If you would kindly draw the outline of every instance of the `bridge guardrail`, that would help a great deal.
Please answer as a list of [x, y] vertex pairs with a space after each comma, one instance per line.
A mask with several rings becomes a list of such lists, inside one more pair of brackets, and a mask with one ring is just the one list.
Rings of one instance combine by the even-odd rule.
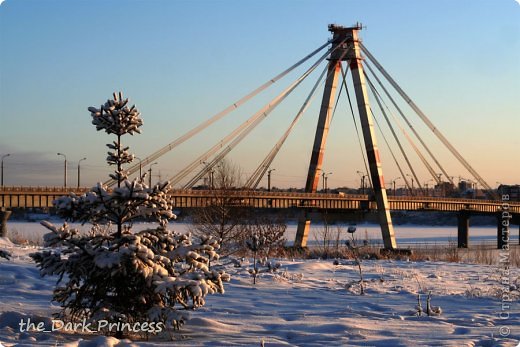
[[[246, 190], [226, 190], [225, 193], [228, 196], [239, 196], [278, 197], [303, 198], [326, 199], [342, 200], [340, 199], [350, 200], [354, 199], [363, 200], [370, 200], [368, 195], [354, 194], [335, 194], [313, 193], [291, 192], [270, 192]], [[494, 200], [478, 199], [447, 198], [443, 197], [417, 196], [389, 196], [388, 199], [398, 201], [400, 200], [405, 201], [415, 200], [420, 201], [443, 202], [472, 203], [487, 204], [485, 203], [494, 204], [501, 201]], [[219, 190], [183, 190], [175, 189], [170, 192], [184, 194], [191, 196], [207, 196], [213, 194], [218, 195]]]
[[[285, 198], [289, 197], [293, 198], [313, 198], [328, 199], [349, 198], [369, 200], [367, 195], [356, 195], [352, 194], [344, 196], [341, 196], [337, 194], [306, 193], [300, 192], [270, 192], [246, 190], [227, 190], [223, 192], [227, 196], [250, 196], [267, 197], [265, 198], [274, 197], [280, 197]], [[217, 190], [181, 190], [175, 189], [170, 191], [170, 193], [177, 193], [184, 194], [192, 196], [206, 196], [214, 194], [218, 196], [221, 191]]]
[[[235, 190], [232, 189], [223, 191], [218, 189], [212, 190], [186, 190], [174, 189], [169, 192], [174, 196], [197, 197], [215, 197], [242, 198], [281, 199], [310, 200], [312, 199], [324, 201], [322, 200], [350, 201], [354, 200], [361, 201], [372, 201], [368, 195], [354, 194], [313, 193], [273, 191]], [[72, 187], [26, 186], [9, 187], [5, 186], [0, 188], [0, 195], [21, 195], [25, 194], [32, 195], [43, 193], [42, 195], [61, 194], [65, 195], [71, 192], [78, 194], [86, 193], [91, 188], [83, 187], [78, 188]], [[433, 197], [415, 196], [388, 196], [389, 202], [413, 202], [415, 201], [427, 204], [430, 203], [446, 203], [467, 204], [469, 210], [469, 205], [481, 205], [479, 206], [503, 204], [501, 201], [491, 200], [468, 199]], [[508, 202], [511, 207], [520, 208], [520, 202]]]
[[86, 192], [90, 190], [90, 188], [84, 187], [77, 188], [65, 187], [60, 187], [38, 186], [30, 186], [26, 187], [22, 186], [5, 186], [0, 188], [0, 192], [38, 192], [61, 193], [70, 193], [68, 192], [82, 193]]

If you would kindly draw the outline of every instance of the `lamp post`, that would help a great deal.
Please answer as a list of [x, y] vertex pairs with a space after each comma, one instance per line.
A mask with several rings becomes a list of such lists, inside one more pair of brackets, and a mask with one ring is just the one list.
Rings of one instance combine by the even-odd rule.
[[275, 169], [269, 169], [268, 172], [268, 190], [270, 193], [271, 189], [271, 172], [277, 170]]
[[57, 153], [57, 155], [65, 157], [64, 158], [64, 188], [68, 187], [67, 186], [67, 158], [65, 154], [61, 153]]
[[473, 198], [477, 198], [478, 196], [478, 181], [475, 181], [471, 179], [466, 179], [466, 180], [470, 185], [470, 187], [473, 192]]
[[139, 160], [139, 181], [141, 181], [142, 177], [142, 162], [141, 158], [137, 157], [134, 157]]
[[214, 170], [213, 167], [210, 171], [210, 185], [212, 191], [214, 188]]
[[403, 177], [398, 177], [396, 178], [391, 181], [393, 186], [393, 195], [396, 196], [396, 181], [402, 178]]
[[361, 183], [362, 193], [364, 196], [365, 192], [365, 178], [368, 178], [368, 175], [364, 175], [366, 174], [360, 171], [358, 171], [356, 172], [360, 175], [361, 179]]
[[149, 170], [149, 186], [151, 189], [152, 183], [152, 166], [158, 164], [158, 162], [155, 162], [151, 164], [150, 165], [148, 172]]
[[[442, 173], [437, 173], [437, 175], [438, 179], [437, 184], [434, 188], [434, 192], [437, 187], [438, 187], [439, 193], [441, 197], [444, 196], [445, 196], [445, 188], [443, 184], [443, 182], [441, 178], [442, 177]], [[436, 194], [432, 194], [432, 196], [434, 195]]]
[[324, 193], [327, 193], [327, 183], [328, 175], [330, 175], [333, 173], [331, 172], [327, 173], [323, 172], [322, 174], [323, 180], [323, 189]]
[[408, 174], [405, 175], [408, 176], [411, 178], [411, 194], [413, 197], [414, 193], [414, 177], [412, 175]]
[[435, 182], [433, 181], [435, 180], [431, 179], [425, 182], [424, 183], [426, 194], [426, 196], [429, 196], [429, 190], [428, 183], [431, 182]]
[[81, 187], [80, 186], [80, 165], [81, 161], [88, 159], [85, 157], [83, 158], [78, 161], [77, 172], [77, 188]]
[[5, 186], [4, 185], [4, 158], [11, 156], [9, 155], [11, 154], [6, 154], [1, 157], [1, 187]]
[[[215, 189], [214, 188], [214, 169], [212, 168], [210, 168], [210, 171], [208, 173], [208, 178], [209, 180], [208, 185], [211, 190]], [[205, 160], [204, 162], [201, 162], [207, 167], [209, 167], [209, 162], [208, 164]]]

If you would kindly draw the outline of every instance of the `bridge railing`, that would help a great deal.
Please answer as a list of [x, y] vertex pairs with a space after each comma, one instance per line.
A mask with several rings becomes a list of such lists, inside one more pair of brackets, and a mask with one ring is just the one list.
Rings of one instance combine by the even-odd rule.
[[[291, 207], [304, 207], [334, 209], [376, 209], [375, 201], [367, 195], [358, 194], [310, 193], [276, 191], [276, 192], [234, 189], [224, 190], [187, 190], [175, 189], [170, 191], [172, 199], [177, 199], [176, 203], [183, 204], [187, 206], [204, 206], [215, 199], [224, 199], [230, 204], [236, 204], [242, 206], [252, 206], [265, 207], [274, 206], [286, 208]], [[411, 210], [478, 211], [488, 213], [501, 211], [502, 202], [490, 200], [466, 199], [433, 197], [415, 196], [390, 196], [389, 200], [393, 210]], [[52, 200], [58, 196], [66, 195], [72, 192], [79, 195], [89, 190], [89, 188], [35, 186], [31, 187], [5, 187], [0, 187], [0, 207], [17, 207], [52, 206]], [[520, 214], [520, 202], [509, 202], [509, 210], [513, 213]]]
[[[274, 192], [247, 190], [242, 190], [238, 189], [221, 191], [217, 189], [213, 190], [187, 190], [175, 189], [170, 191], [174, 195], [178, 195], [203, 196], [225, 194], [227, 196], [256, 196], [260, 197], [303, 198], [328, 199], [363, 200], [370, 200], [368, 195], [356, 194], [311, 193], [279, 191]], [[452, 201], [462, 203], [487, 203], [496, 204], [497, 200], [474, 199], [460, 198], [432, 197], [430, 196], [389, 196], [388, 200], [407, 201], [413, 200], [420, 201], [445, 202]]]
[[41, 192], [58, 193], [63, 193], [65, 194], [70, 192], [81, 193], [86, 192], [90, 190], [90, 188], [84, 187], [77, 188], [77, 187], [50, 186], [49, 186], [4, 186], [0, 188], [0, 192], [15, 193]]
[[289, 197], [294, 198], [324, 198], [333, 199], [344, 198], [368, 200], [368, 196], [364, 195], [350, 194], [346, 195], [332, 194], [314, 193], [294, 192], [278, 191], [274, 192], [236, 189], [222, 190], [217, 189], [211, 190], [192, 190], [172, 189], [169, 194], [176, 195], [203, 196], [220, 195], [243, 197], [245, 196], [252, 197], [250, 196], [267, 197], [276, 197], [285, 198]]
[[[178, 196], [194, 196], [206, 197], [211, 196], [242, 197], [255, 198], [253, 197], [264, 198], [291, 198], [296, 199], [349, 200], [357, 200], [364, 201], [373, 200], [367, 195], [360, 194], [326, 193], [310, 193], [298, 192], [276, 191], [262, 191], [234, 189], [221, 190], [217, 189], [211, 190], [193, 190], [171, 189], [170, 194]], [[0, 188], [0, 193], [8, 194], [49, 193], [67, 194], [73, 192], [77, 194], [83, 194], [91, 189], [86, 187], [75, 188], [77, 187], [33, 186], [5, 186]], [[388, 199], [394, 201], [447, 202], [477, 204], [496, 204], [501, 202], [496, 200], [472, 199], [438, 197], [424, 196], [389, 196]], [[509, 202], [510, 205], [520, 205], [520, 202]]]
[[396, 201], [397, 200], [401, 200], [408, 201], [412, 200], [429, 201], [436, 202], [434, 201], [443, 202], [447, 202], [451, 201], [455, 202], [482, 203], [490, 203], [495, 204], [498, 202], [497, 200], [481, 199], [454, 198], [441, 197], [421, 196], [389, 196], [388, 199]]

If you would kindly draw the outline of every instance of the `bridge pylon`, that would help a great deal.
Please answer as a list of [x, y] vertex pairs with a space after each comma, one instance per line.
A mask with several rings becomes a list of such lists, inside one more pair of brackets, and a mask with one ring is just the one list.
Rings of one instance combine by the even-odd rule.
[[[346, 27], [334, 25], [329, 25], [329, 30], [333, 35], [332, 48], [334, 49], [329, 57], [328, 72], [321, 105], [305, 189], [306, 192], [315, 193], [318, 186], [330, 123], [332, 115], [332, 107], [336, 92], [337, 83], [341, 67], [342, 61], [346, 61], [349, 65], [351, 72], [361, 124], [371, 179], [378, 212], [378, 217], [385, 249], [393, 249], [397, 247], [395, 237], [383, 175], [370, 106], [366, 86], [358, 34], [362, 26]], [[301, 248], [306, 246], [311, 222], [308, 213], [304, 212], [299, 219], [296, 237], [294, 245]]]

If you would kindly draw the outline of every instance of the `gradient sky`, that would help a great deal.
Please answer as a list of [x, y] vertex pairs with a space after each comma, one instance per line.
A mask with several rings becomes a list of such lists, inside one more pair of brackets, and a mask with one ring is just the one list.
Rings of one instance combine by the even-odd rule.
[[[140, 110], [144, 121], [143, 134], [124, 139], [136, 155], [143, 158], [168, 143], [296, 62], [328, 39], [327, 24], [334, 23], [348, 26], [361, 21], [366, 27], [361, 33], [364, 43], [436, 125], [492, 187], [498, 182], [520, 184], [520, 4], [514, 0], [356, 1], [344, 0], [308, 1], [227, 1], [6, 0], [0, 6], [0, 155], [11, 154], [5, 161], [5, 185], [61, 185], [63, 181], [63, 160], [56, 152], [66, 153], [69, 163], [69, 185], [76, 185], [76, 166], [79, 159], [87, 157], [82, 163], [82, 185], [91, 185], [108, 177], [104, 144], [113, 140], [105, 134], [94, 130], [87, 107], [105, 102], [113, 91], [123, 91]], [[332, 125], [323, 169], [330, 173], [329, 186], [357, 186], [360, 180], [356, 172], [364, 167], [347, 102], [341, 100]], [[274, 89], [159, 160], [153, 171], [164, 179], [172, 176], [289, 84], [304, 70], [300, 69], [275, 85]], [[245, 175], [253, 171], [288, 126], [317, 77], [314, 73], [251, 137], [231, 153], [231, 159], [240, 165]], [[273, 185], [283, 187], [304, 185], [319, 108], [319, 95], [274, 162]], [[451, 176], [470, 176], [414, 117], [417, 126]], [[384, 171], [387, 182], [400, 175], [379, 135]], [[418, 169], [424, 184], [429, 179], [424, 169]]]

